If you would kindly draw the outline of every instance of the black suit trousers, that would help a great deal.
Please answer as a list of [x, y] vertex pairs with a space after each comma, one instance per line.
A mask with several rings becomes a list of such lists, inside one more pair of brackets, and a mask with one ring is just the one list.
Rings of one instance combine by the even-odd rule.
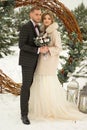
[[27, 115], [26, 116], [28, 115], [28, 105], [29, 107], [28, 103], [30, 95], [30, 88], [33, 81], [33, 77], [35, 69], [36, 68], [31, 68], [28, 66], [22, 66], [22, 84], [21, 89], [20, 100], [21, 114], [23, 116]]

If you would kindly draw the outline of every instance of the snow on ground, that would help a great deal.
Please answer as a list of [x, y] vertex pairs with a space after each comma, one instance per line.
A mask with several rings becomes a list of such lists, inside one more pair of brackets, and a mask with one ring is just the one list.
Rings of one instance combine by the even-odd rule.
[[49, 121], [45, 120], [37, 121], [31, 120], [31, 125], [27, 125], [29, 126], [22, 124], [22, 123], [20, 119], [20, 115], [19, 112], [20, 114], [19, 105], [19, 98], [21, 97], [17, 96], [17, 97], [11, 94], [4, 94], [0, 95], [0, 130], [87, 130], [87, 120], [83, 121], [77, 121], [76, 123], [73, 121]]
[[[25, 125], [21, 122], [20, 115], [20, 96], [15, 96], [9, 93], [3, 93], [5, 94], [0, 94], [0, 130], [87, 130], [87, 120], [81, 121], [77, 121], [76, 123], [73, 121], [54, 121], [42, 120], [34, 121], [36, 120], [31, 120], [31, 125]], [[12, 48], [16, 50], [15, 54], [13, 55], [6, 56], [5, 58], [0, 59], [0, 69], [2, 69], [5, 74], [6, 74], [16, 82], [21, 82], [21, 69], [19, 65], [18, 64], [18, 59], [19, 51], [18, 47], [14, 47], [16, 48]], [[80, 80], [79, 81], [80, 83]]]
[[19, 49], [16, 45], [15, 47], [11, 47], [12, 50], [15, 51], [14, 55], [10, 55], [5, 57], [6, 58], [1, 58], [0, 61], [0, 68], [4, 73], [10, 77], [16, 82], [21, 82], [21, 68], [18, 64], [19, 56]]

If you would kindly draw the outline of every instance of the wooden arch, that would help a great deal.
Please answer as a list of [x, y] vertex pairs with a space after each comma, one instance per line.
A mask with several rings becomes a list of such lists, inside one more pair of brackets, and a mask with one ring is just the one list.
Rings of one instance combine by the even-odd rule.
[[78, 36], [78, 38], [81, 42], [82, 38], [82, 37], [80, 29], [76, 20], [74, 16], [70, 10], [66, 7], [65, 6], [65, 5], [58, 0], [16, 0], [15, 8], [16, 6], [16, 8], [18, 7], [25, 6], [30, 4], [31, 5], [36, 5], [38, 6], [49, 10], [56, 14], [56, 15], [64, 24], [69, 35], [73, 32], [75, 32]]
[[[58, 0], [12, 0], [15, 1], [15, 8], [23, 6], [32, 5], [36, 5], [49, 10], [53, 12], [64, 24], [69, 35], [69, 37], [71, 33], [74, 32], [77, 34], [79, 40], [82, 41], [82, 37], [80, 29], [76, 20], [74, 16], [68, 8], [64, 6], [65, 5]], [[22, 84], [18, 83], [15, 82], [4, 73], [2, 72], [4, 71], [0, 70], [0, 92], [1, 94], [3, 89], [8, 92], [12, 93], [16, 95], [19, 95], [20, 93], [20, 89], [21, 85]], [[69, 60], [71, 63], [70, 58], [72, 57], [69, 57]], [[63, 72], [64, 74], [64, 70], [60, 70]], [[7, 0], [2, 0], [2, 2], [5, 1]]]

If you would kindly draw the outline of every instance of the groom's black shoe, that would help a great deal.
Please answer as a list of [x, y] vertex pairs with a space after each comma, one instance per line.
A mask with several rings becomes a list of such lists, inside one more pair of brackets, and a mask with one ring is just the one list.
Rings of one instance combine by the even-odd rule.
[[23, 123], [29, 125], [30, 123], [30, 122], [27, 116], [22, 116], [21, 119]]

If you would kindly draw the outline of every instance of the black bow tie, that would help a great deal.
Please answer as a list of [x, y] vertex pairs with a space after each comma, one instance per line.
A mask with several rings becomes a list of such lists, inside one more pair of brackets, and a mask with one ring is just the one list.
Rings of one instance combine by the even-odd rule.
[[35, 25], [35, 28], [39, 28], [39, 25]]

